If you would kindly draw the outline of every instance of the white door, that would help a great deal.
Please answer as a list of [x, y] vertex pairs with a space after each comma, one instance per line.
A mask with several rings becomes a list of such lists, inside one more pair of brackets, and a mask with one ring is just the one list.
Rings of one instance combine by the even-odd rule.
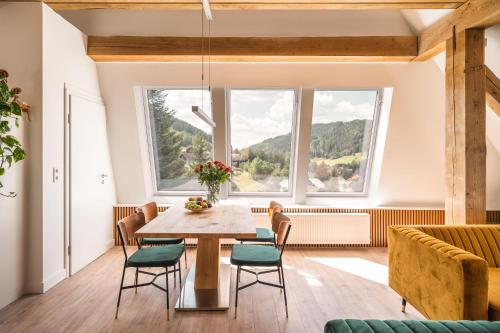
[[112, 208], [116, 200], [106, 127], [105, 107], [99, 98], [94, 98], [69, 92], [68, 96], [69, 126], [69, 178], [69, 246], [68, 250], [69, 258], [69, 275], [74, 274], [108, 250], [113, 244]]

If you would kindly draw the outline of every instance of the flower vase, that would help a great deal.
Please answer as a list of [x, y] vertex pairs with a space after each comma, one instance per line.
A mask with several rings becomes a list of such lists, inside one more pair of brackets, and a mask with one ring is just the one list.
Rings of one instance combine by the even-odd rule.
[[213, 205], [215, 205], [219, 200], [220, 187], [220, 183], [216, 182], [218, 183], [209, 183], [207, 184], [208, 190], [207, 197], [207, 201]]

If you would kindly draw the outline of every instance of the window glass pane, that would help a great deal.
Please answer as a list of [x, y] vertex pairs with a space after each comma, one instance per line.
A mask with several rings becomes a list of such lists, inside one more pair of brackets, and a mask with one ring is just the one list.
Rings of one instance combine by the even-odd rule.
[[289, 192], [290, 188], [290, 179], [289, 181], [292, 129], [295, 94], [294, 90], [231, 90], [230, 94], [231, 116], [231, 161], [234, 171], [231, 186], [232, 192]]
[[200, 89], [148, 89], [147, 96], [155, 172], [157, 187], [157, 191], [199, 191], [204, 190], [198, 183], [195, 175], [192, 170], [193, 164], [202, 163], [212, 159], [212, 128], [192, 112], [192, 105], [201, 106], [204, 112], [211, 116], [209, 91], [204, 91], [202, 106], [202, 94]]
[[367, 171], [373, 126], [375, 117], [375, 108], [377, 96], [377, 90], [359, 90], [355, 91], [315, 91], [311, 132], [308, 192], [364, 192], [364, 188]]

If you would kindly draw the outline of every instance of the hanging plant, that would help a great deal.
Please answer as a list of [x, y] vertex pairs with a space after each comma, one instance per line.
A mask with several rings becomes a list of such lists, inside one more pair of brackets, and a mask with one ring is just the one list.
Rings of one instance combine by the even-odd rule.
[[3, 193], [3, 185], [1, 180], [5, 173], [6, 169], [11, 167], [15, 163], [19, 162], [25, 158], [26, 154], [22, 147], [21, 142], [11, 134], [12, 126], [13, 123], [17, 128], [23, 112], [28, 112], [29, 108], [29, 105], [23, 102], [19, 101], [19, 96], [21, 92], [21, 88], [15, 88], [9, 89], [7, 81], [8, 76], [8, 72], [0, 69], [0, 196], [9, 197], [15, 197], [17, 193], [13, 192]]

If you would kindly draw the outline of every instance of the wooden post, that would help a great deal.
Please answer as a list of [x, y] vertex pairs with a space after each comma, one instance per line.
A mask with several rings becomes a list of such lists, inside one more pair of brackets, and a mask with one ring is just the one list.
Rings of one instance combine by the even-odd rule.
[[454, 35], [446, 44], [446, 166], [446, 182], [447, 194], [445, 202], [445, 218], [446, 224], [476, 224], [485, 223], [486, 219], [486, 154], [485, 131], [485, 78], [484, 55], [484, 29], [468, 29]]

